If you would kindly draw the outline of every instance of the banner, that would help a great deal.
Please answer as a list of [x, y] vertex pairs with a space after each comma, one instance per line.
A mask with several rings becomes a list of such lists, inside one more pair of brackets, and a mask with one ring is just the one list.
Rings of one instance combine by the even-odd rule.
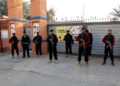
[[78, 36], [79, 35], [81, 31], [80, 32], [81, 28], [80, 26], [63, 26], [61, 27], [57, 27], [57, 31], [56, 29], [57, 33], [58, 41], [60, 42], [64, 42], [64, 37], [67, 33], [68, 29], [73, 36], [73, 39], [76, 40], [76, 36]]

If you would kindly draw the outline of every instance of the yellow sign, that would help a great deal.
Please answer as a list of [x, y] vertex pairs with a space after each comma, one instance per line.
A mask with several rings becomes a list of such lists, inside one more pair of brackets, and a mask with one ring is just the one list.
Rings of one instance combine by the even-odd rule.
[[67, 30], [70, 30], [71, 28], [71, 26], [68, 26], [64, 27], [57, 27], [57, 33], [58, 41], [60, 42], [64, 42], [64, 37], [66, 34]]

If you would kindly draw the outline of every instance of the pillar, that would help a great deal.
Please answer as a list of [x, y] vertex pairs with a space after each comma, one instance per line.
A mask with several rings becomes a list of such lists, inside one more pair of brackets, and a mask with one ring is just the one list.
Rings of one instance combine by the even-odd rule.
[[[32, 38], [35, 38], [33, 37], [37, 35], [36, 34], [39, 30], [39, 32], [42, 37], [43, 41], [42, 46], [42, 50], [43, 54], [46, 53], [47, 53], [47, 45], [46, 41], [47, 35], [47, 11], [46, 0], [31, 0], [31, 23], [32, 27], [31, 25], [32, 34]], [[32, 47], [32, 51], [34, 55], [35, 53], [35, 46], [33, 42]]]
[[[8, 10], [8, 19], [9, 17], [8, 22], [9, 20], [8, 24], [9, 38], [11, 37], [13, 32], [15, 32], [17, 37], [18, 37], [19, 40], [20, 41], [23, 34], [24, 28], [23, 27], [24, 23], [23, 16], [23, 0], [7, 0]], [[21, 43], [19, 42], [19, 50], [22, 51]]]

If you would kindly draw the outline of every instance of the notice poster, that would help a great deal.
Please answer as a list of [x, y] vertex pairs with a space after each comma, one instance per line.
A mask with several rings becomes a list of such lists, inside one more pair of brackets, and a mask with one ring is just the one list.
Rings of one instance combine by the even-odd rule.
[[39, 32], [39, 23], [33, 23], [33, 35], [34, 37], [38, 34], [36, 33]]
[[1, 39], [8, 39], [8, 30], [1, 30]]
[[15, 34], [15, 24], [11, 24], [11, 38], [13, 35], [14, 32]]

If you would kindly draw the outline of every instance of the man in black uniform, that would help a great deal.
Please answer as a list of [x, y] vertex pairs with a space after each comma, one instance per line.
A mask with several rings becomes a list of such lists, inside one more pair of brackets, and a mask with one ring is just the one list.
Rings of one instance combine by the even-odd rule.
[[78, 35], [78, 38], [77, 36], [76, 41], [80, 42], [79, 43], [79, 52], [78, 61], [78, 65], [79, 67], [81, 62], [81, 58], [82, 54], [84, 54], [85, 62], [86, 62], [86, 66], [88, 66], [88, 64], [89, 58], [88, 60], [89, 52], [89, 48], [88, 50], [89, 47], [88, 46], [90, 42], [90, 38], [88, 34], [86, 32], [86, 28], [83, 27], [82, 29], [82, 33]]
[[72, 50], [73, 40], [72, 34], [71, 36], [69, 29], [67, 32], [67, 33], [64, 38], [66, 47], [66, 57], [68, 57], [68, 52], [69, 50], [69, 54], [73, 55], [72, 54]]
[[89, 30], [86, 30], [86, 32], [89, 36], [90, 38], [90, 42], [88, 46], [89, 48], [89, 54], [88, 52], [89, 56], [89, 60], [91, 56], [92, 47], [93, 39], [92, 33], [89, 32]]
[[103, 41], [105, 44], [105, 53], [103, 65], [107, 64], [106, 63], [106, 61], [108, 57], [108, 52], [110, 57], [112, 62], [113, 67], [115, 65], [114, 62], [113, 49], [113, 48], [115, 44], [115, 38], [113, 34], [112, 36], [112, 30], [110, 28], [108, 31], [108, 35], [104, 36]]
[[24, 36], [22, 36], [22, 41], [21, 42], [23, 49], [23, 58], [25, 58], [25, 52], [27, 49], [27, 54], [28, 58], [30, 58], [29, 51], [30, 39], [28, 35], [27, 36], [26, 32], [24, 32]]
[[39, 32], [37, 32], [37, 36], [35, 36], [33, 40], [35, 44], [36, 51], [36, 55], [40, 55], [38, 54], [42, 55], [41, 45], [42, 43], [42, 38], [39, 34]]
[[15, 33], [12, 34], [14, 35], [10, 38], [9, 43], [11, 43], [11, 47], [12, 59], [14, 59], [14, 51], [15, 49], [18, 56], [19, 56], [18, 41], [18, 39], [15, 34]]
[[57, 36], [54, 34], [54, 30], [50, 30], [50, 34], [47, 39], [48, 45], [49, 56], [50, 58], [49, 57], [50, 61], [47, 63], [51, 63], [52, 61], [52, 57], [53, 55], [51, 54], [54, 54], [55, 62], [57, 65], [58, 63], [57, 59], [58, 61], [57, 55], [57, 49], [56, 48], [58, 40]]

